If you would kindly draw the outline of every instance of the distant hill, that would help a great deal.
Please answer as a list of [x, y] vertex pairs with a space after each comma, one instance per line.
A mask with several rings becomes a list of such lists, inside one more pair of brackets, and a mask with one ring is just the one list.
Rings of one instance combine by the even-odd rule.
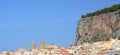
[[87, 42], [91, 43], [93, 42], [105, 40], [108, 41], [111, 39], [109, 38], [119, 38], [120, 40], [120, 4], [116, 4], [111, 7], [105, 8], [92, 13], [89, 13], [85, 15], [82, 15], [82, 18], [79, 20], [76, 34], [76, 45], [83, 44], [81, 43]]

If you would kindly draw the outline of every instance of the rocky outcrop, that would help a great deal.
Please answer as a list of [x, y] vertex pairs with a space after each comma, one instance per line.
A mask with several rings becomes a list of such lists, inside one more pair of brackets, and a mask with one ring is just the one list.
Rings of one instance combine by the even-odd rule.
[[82, 43], [87, 42], [91, 43], [97, 41], [105, 40], [109, 40], [109, 38], [115, 38], [120, 36], [120, 10], [114, 12], [104, 13], [99, 15], [88, 17], [82, 18], [78, 21], [78, 25], [76, 35], [76, 41], [77, 45], [81, 44]]

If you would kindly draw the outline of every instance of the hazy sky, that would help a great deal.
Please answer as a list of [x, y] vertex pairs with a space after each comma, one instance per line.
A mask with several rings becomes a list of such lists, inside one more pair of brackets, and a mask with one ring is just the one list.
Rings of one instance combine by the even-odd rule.
[[82, 14], [86, 14], [86, 13], [95, 11], [101, 9], [105, 7], [110, 7], [111, 5], [120, 3], [120, 0], [0, 0], [0, 51], [10, 51], [15, 50], [18, 48], [23, 48], [30, 49], [31, 45], [31, 42], [34, 40], [37, 46], [38, 47], [39, 47], [40, 41], [43, 40], [44, 40], [46, 44], [50, 44], [52, 43], [57, 44], [57, 45], [66, 47], [75, 42], [76, 34], [77, 22], [80, 18]]

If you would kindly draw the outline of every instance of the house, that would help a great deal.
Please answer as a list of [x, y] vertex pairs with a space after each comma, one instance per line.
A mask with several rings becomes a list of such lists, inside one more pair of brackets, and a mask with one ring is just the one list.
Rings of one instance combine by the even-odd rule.
[[74, 55], [68, 51], [69, 50], [63, 49], [58, 49], [60, 50], [55, 50], [54, 53], [54, 55]]

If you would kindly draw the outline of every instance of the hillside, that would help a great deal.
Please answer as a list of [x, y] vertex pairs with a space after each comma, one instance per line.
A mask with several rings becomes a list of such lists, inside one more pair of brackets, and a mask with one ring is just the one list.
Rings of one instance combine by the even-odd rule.
[[[101, 10], [98, 11], [100, 12], [97, 11], [93, 13], [89, 13], [89, 14], [85, 15], [78, 21], [78, 25], [76, 35], [76, 44], [78, 45], [83, 43], [86, 42], [92, 43], [98, 41], [102, 41], [104, 40], [109, 41], [111, 37], [112, 38], [119, 38], [120, 40], [120, 4], [116, 5], [115, 5], [111, 7], [107, 8], [107, 9], [107, 10], [103, 12], [103, 10], [105, 10], [106, 8], [105, 8]], [[93, 15], [89, 15], [91, 14], [95, 14]], [[98, 12], [97, 14], [95, 13]], [[112, 12], [111, 10], [112, 8]]]

